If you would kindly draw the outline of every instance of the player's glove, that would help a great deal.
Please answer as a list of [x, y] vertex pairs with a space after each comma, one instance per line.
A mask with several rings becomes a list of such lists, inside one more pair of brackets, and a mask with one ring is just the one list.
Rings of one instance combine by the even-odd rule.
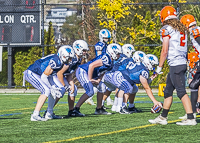
[[62, 96], [61, 90], [63, 90], [55, 85], [52, 85], [51, 92], [52, 97], [55, 99], [57, 98], [55, 97], [61, 98]]
[[163, 74], [163, 72], [161, 72], [162, 68], [162, 67], [157, 66], [157, 68], [155, 72], [158, 74]]

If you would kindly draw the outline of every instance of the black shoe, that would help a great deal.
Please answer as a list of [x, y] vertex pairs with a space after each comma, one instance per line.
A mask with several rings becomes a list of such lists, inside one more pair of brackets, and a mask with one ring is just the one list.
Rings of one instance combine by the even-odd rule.
[[130, 113], [130, 114], [134, 113], [138, 113], [143, 111], [136, 108], [134, 107], [136, 106], [129, 108], [128, 109]]
[[68, 116], [70, 117], [74, 117], [72, 115], [74, 110], [69, 110], [68, 112]]
[[107, 112], [103, 107], [103, 106], [99, 109], [96, 108], [95, 113], [93, 114], [98, 115], [111, 115], [112, 113]]
[[106, 108], [103, 104], [102, 108], [103, 106], [103, 109], [107, 110], [105, 109], [111, 109], [107, 107]]
[[125, 106], [123, 106], [120, 110], [120, 112], [118, 113], [123, 114], [130, 114], [130, 113], [127, 107]]
[[[81, 109], [79, 107], [75, 107], [70, 115], [72, 117], [84, 117], [85, 115], [86, 114], [82, 114], [79, 110]], [[70, 111], [69, 110], [69, 112], [70, 112]], [[68, 114], [69, 116], [69, 113]]]

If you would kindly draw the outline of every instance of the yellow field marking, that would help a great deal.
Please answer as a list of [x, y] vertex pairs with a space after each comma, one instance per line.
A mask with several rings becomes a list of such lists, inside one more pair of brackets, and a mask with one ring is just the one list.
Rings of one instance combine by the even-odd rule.
[[[77, 140], [81, 139], [94, 137], [107, 135], [119, 133], [133, 130], [138, 129], [146, 128], [149, 127], [159, 125], [157, 124], [149, 124], [147, 125], [141, 126], [129, 128], [115, 131], [105, 133], [95, 134], [83, 136], [76, 137], [68, 139], [62, 140], [53, 141], [45, 142], [42, 143], [55, 143], [64, 142]], [[168, 123], [175, 123], [173, 122], [181, 121], [181, 119], [177, 119], [179, 120], [168, 121]], [[200, 118], [200, 115], [198, 115], [199, 116]]]
[[168, 112], [168, 114], [173, 114], [175, 112]]
[[21, 98], [11, 98], [11, 99], [15, 99], [13, 100], [17, 99], [17, 100]]

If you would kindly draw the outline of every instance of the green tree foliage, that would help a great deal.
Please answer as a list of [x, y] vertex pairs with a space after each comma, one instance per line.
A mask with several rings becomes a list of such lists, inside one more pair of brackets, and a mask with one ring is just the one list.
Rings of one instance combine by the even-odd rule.
[[[14, 82], [16, 86], [22, 86], [23, 82], [23, 71], [24, 71], [32, 64], [37, 60], [41, 58], [42, 56], [42, 49], [43, 48], [35, 46], [37, 47], [32, 47], [27, 51], [29, 52], [21, 51], [17, 52], [15, 55], [15, 61], [16, 61], [13, 66], [13, 70], [14, 74], [13, 76], [14, 78]], [[46, 45], [54, 45], [55, 43], [54, 36], [54, 32], [51, 21], [49, 24], [49, 28], [47, 32], [45, 30], [44, 43]], [[55, 46], [46, 46], [44, 49], [45, 56], [49, 54], [57, 53], [56, 52], [57, 48], [56, 50]], [[28, 86], [30, 85], [27, 81], [26, 84], [26, 86]]]
[[67, 38], [66, 39], [66, 43], [70, 45], [72, 45], [74, 41], [78, 39], [82, 39], [83, 38], [82, 33], [82, 27], [81, 29], [82, 22], [81, 18], [76, 15], [71, 15], [73, 16], [66, 17], [66, 22], [63, 24], [61, 32], [62, 32], [63, 37]]
[[8, 79], [7, 76], [8, 78], [7, 72], [8, 68], [7, 64], [8, 66], [8, 55], [7, 57], [8, 53], [6, 50], [8, 50], [4, 48], [3, 50], [2, 57], [2, 72], [0, 72], [0, 86], [7, 86], [8, 84]]

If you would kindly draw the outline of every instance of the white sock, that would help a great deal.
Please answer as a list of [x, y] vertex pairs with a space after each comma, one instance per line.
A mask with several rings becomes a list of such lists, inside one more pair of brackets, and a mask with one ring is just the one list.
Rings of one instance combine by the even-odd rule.
[[134, 107], [134, 103], [132, 104], [133, 103], [129, 103], [129, 108], [130, 108]]
[[39, 115], [39, 111], [35, 111], [34, 109], [33, 115], [37, 115], [38, 116]]
[[115, 96], [114, 102], [113, 105], [116, 106], [118, 105], [118, 97]]
[[102, 107], [104, 104], [105, 100], [102, 100]]
[[111, 102], [111, 99], [109, 95], [106, 100], [109, 102], [110, 100]]
[[53, 114], [53, 108], [55, 103], [55, 99], [51, 96], [49, 96], [48, 99], [48, 104], [47, 113], [52, 114]]
[[118, 106], [122, 107], [123, 98], [119, 97], [118, 98]]

